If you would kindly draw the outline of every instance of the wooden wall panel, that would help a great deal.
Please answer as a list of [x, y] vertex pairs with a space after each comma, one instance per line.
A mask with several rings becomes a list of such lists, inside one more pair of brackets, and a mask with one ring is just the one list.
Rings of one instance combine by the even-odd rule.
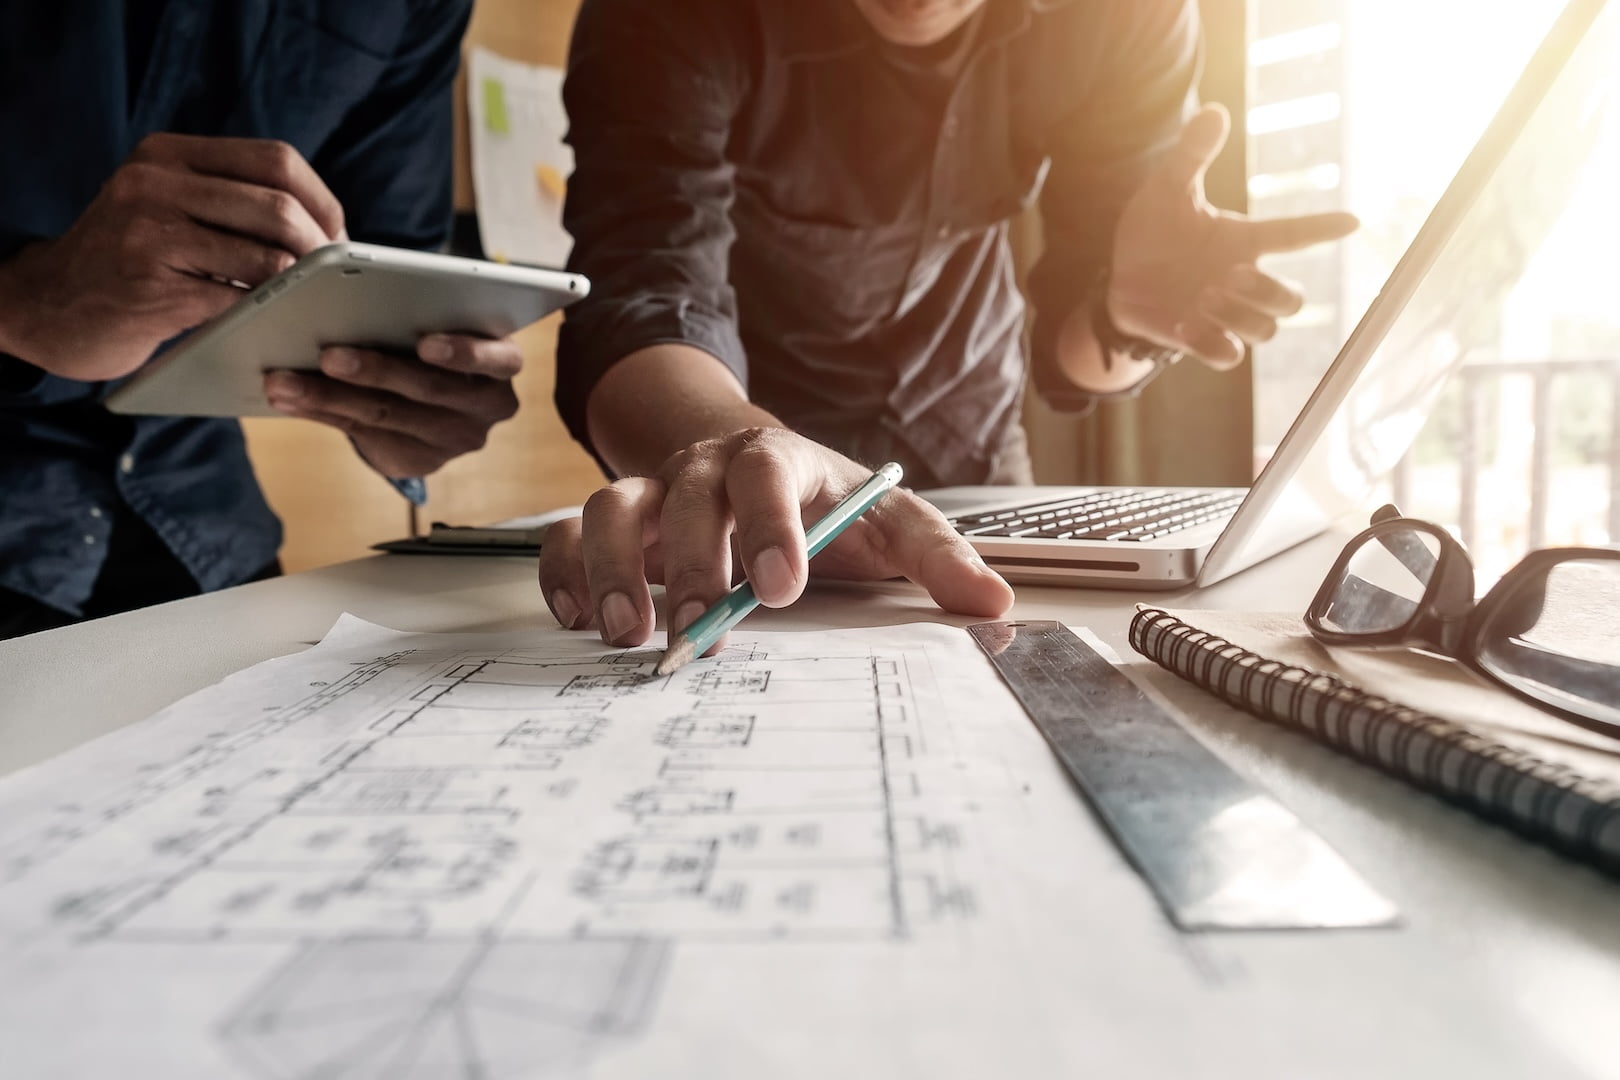
[[[284, 520], [288, 532], [281, 556], [288, 571], [307, 569], [363, 555], [371, 543], [404, 535], [408, 520], [406, 503], [355, 456], [343, 435], [303, 420], [267, 419], [245, 422], [250, 453], [270, 502]], [[455, 461], [429, 480], [431, 500], [422, 519], [478, 523], [582, 501], [603, 480], [595, 465], [566, 432], [551, 403], [557, 321], [555, 317], [520, 335], [527, 364], [517, 383], [522, 409], [515, 419], [494, 429], [486, 449]], [[466, 41], [527, 62], [562, 64], [578, 0], [477, 0]], [[464, 83], [457, 81], [456, 184], [458, 209], [473, 209], [466, 147]]]

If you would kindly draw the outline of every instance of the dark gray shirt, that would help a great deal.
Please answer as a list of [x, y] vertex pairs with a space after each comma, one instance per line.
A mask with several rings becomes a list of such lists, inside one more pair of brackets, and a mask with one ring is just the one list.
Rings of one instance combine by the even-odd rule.
[[797, 429], [848, 453], [880, 444], [925, 467], [934, 483], [977, 483], [990, 478], [1017, 417], [1024, 378], [1024, 303], [1014, 279], [1007, 222], [1039, 197], [1046, 248], [1027, 285], [1036, 310], [1032, 358], [1036, 386], [1061, 406], [1086, 405], [1055, 367], [1055, 340], [1065, 317], [1086, 302], [1107, 260], [1118, 214], [1148, 168], [1171, 145], [1193, 99], [1200, 56], [1195, 0], [991, 0], [959, 45], [909, 57], [878, 38], [850, 0], [586, 0], [576, 27], [565, 91], [576, 163], [564, 218], [576, 241], [570, 267], [593, 278], [593, 293], [568, 312], [558, 354], [557, 405], [576, 438], [589, 447], [584, 405], [597, 380], [619, 359], [653, 344], [680, 342], [708, 351], [744, 381], [752, 399]]

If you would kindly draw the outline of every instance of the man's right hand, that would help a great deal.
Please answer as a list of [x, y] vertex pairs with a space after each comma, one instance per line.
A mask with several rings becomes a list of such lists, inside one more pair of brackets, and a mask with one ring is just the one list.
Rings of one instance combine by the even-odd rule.
[[59, 376], [90, 382], [118, 378], [138, 368], [163, 342], [218, 315], [242, 297], [244, 287], [254, 287], [290, 266], [298, 257], [345, 236], [342, 205], [293, 147], [268, 140], [159, 135], [148, 136], [107, 182], [81, 217], [61, 237], [32, 245], [0, 266], [0, 349]]
[[[647, 641], [656, 620], [648, 584], [664, 583], [671, 633], [682, 630], [732, 586], [732, 533], [744, 572], [764, 605], [783, 608], [800, 597], [809, 578], [804, 529], [870, 476], [870, 471], [827, 448], [782, 428], [759, 427], [700, 442], [672, 456], [655, 475], [624, 478], [592, 495], [581, 516], [549, 528], [539, 564], [540, 586], [554, 616], [564, 627], [582, 629], [596, 623], [605, 642], [633, 647]], [[1013, 593], [933, 506], [906, 490], [891, 491], [816, 558], [818, 576], [874, 580], [903, 576], [926, 588], [943, 609], [962, 614], [998, 618], [1012, 605]]]

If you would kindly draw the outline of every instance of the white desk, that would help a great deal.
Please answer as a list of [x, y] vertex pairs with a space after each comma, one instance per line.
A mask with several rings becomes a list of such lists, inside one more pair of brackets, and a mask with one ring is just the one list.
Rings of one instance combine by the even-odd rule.
[[[1293, 735], [1226, 708], [1154, 668], [1154, 682], [1191, 715], [1193, 726], [1228, 759], [1291, 806], [1403, 910], [1402, 945], [1444, 971], [1443, 986], [1468, 987], [1471, 1000], [1483, 994], [1492, 1008], [1469, 1024], [1431, 998], [1410, 1000], [1412, 1010], [1434, 1013], [1437, 1046], [1465, 1043], [1487, 1027], [1516, 1051], [1497, 1074], [1550, 1077], [1620, 1077], [1620, 886]], [[387, 626], [416, 631], [467, 631], [549, 626], [529, 560], [390, 556], [373, 558], [0, 644], [0, 774], [23, 767], [138, 719], [240, 668], [314, 643], [344, 610]], [[1022, 589], [1016, 615], [1088, 625], [1126, 656], [1125, 632], [1136, 600], [1153, 599], [1171, 606], [1298, 610], [1308, 598], [1341, 542], [1325, 537], [1202, 593], [1144, 595], [1088, 590]], [[906, 585], [818, 587], [796, 608], [752, 617], [761, 630], [885, 624], [942, 617], [924, 595]], [[1288, 1076], [1314, 1076], [1311, 1032], [1285, 1033], [1300, 1058]], [[1273, 934], [1233, 948], [1286, 949], [1298, 938]], [[1383, 993], [1403, 996], [1411, 985], [1405, 971], [1391, 967]], [[1434, 1077], [1432, 1047], [1398, 1074]]]

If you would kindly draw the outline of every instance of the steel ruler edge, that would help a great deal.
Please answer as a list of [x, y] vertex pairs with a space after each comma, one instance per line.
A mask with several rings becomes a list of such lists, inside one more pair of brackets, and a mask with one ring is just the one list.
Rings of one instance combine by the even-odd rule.
[[1053, 621], [1007, 621], [972, 625], [967, 628], [1174, 923], [1182, 931], [1387, 927], [1399, 921], [1396, 907], [1364, 881], [1345, 859], [1276, 799], [1230, 767], [1108, 659], [1063, 624]]

